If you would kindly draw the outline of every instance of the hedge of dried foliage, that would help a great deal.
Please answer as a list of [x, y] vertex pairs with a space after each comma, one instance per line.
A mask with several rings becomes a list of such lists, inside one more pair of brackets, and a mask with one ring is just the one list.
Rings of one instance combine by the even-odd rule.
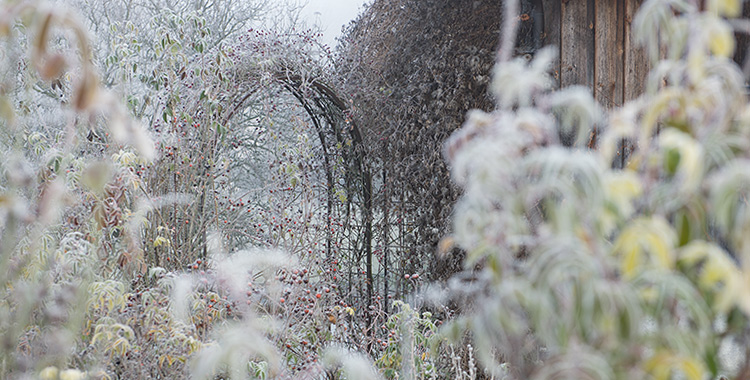
[[[351, 96], [354, 107], [353, 116], [363, 131], [371, 167], [379, 186], [375, 200], [378, 247], [395, 252], [395, 260], [402, 260], [405, 273], [426, 272], [433, 278], [445, 278], [460, 268], [460, 255], [453, 255], [450, 260], [435, 260], [436, 247], [441, 236], [448, 231], [452, 206], [459, 195], [457, 189], [451, 182], [441, 152], [442, 143], [462, 122], [467, 111], [474, 108], [488, 110], [494, 106], [487, 89], [498, 40], [502, 10], [502, 2], [465, 0], [441, 1], [402, 0], [396, 1], [378, 0], [374, 2], [349, 26], [341, 42], [336, 72], [346, 94]], [[388, 235], [384, 232], [396, 228], [399, 232]]]

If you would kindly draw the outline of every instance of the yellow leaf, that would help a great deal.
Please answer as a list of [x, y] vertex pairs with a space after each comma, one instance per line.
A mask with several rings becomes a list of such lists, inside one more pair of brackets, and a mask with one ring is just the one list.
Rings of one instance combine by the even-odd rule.
[[605, 185], [608, 195], [611, 200], [623, 214], [624, 217], [628, 217], [633, 211], [633, 207], [631, 203], [632, 199], [638, 196], [642, 193], [642, 186], [638, 177], [632, 171], [621, 171], [612, 173], [605, 178], [606, 183]]
[[39, 376], [40, 379], [45, 380], [57, 380], [59, 371], [57, 367], [52, 366], [44, 368], [40, 373]]
[[120, 337], [113, 342], [112, 347], [113, 351], [114, 351], [123, 356], [130, 347], [129, 343], [125, 338], [121, 337]]
[[725, 22], [721, 20], [717, 20], [716, 22], [710, 24], [708, 31], [708, 38], [709, 48], [714, 55], [721, 57], [730, 57], [733, 55], [735, 47], [735, 38], [731, 27]]
[[154, 247], [158, 247], [164, 245], [168, 246], [170, 245], [170, 241], [167, 239], [161, 236], [160, 236], [156, 238], [153, 243]]
[[634, 245], [634, 247], [624, 254], [623, 262], [622, 264], [623, 268], [623, 272], [628, 276], [630, 276], [635, 273], [636, 269], [641, 266], [640, 253], [638, 249]]
[[663, 217], [655, 216], [648, 218], [640, 218], [632, 221], [619, 235], [613, 247], [613, 253], [621, 257], [622, 273], [627, 277], [633, 277], [642, 266], [646, 265], [667, 270], [672, 269], [674, 262], [674, 256], [673, 249], [677, 240], [676, 234], [668, 223]]
[[647, 302], [653, 302], [657, 300], [659, 296], [659, 294], [658, 290], [651, 287], [647, 288], [644, 288], [640, 290], [641, 299]]
[[690, 357], [685, 357], [680, 359], [678, 363], [678, 367], [689, 380], [702, 380], [704, 376], [705, 370], [702, 363], [694, 358]]
[[654, 259], [656, 259], [661, 268], [671, 269], [674, 261], [674, 258], [672, 254], [671, 249], [674, 244], [674, 240], [672, 239], [665, 238], [666, 234], [661, 236], [657, 234], [646, 234], [644, 239], [647, 244], [646, 247], [650, 247], [651, 251], [654, 255]]
[[692, 81], [697, 82], [703, 80], [705, 69], [706, 58], [706, 54], [700, 49], [691, 49], [688, 54], [688, 60], [687, 58], [688, 68], [688, 72], [689, 76]]
[[647, 361], [644, 366], [646, 371], [650, 373], [655, 380], [669, 380], [670, 368], [669, 361], [670, 357], [667, 353], [662, 353], [655, 356]]
[[[672, 104], [682, 104], [684, 95], [678, 88], [668, 87], [659, 91], [651, 101], [642, 118], [640, 140], [647, 144], [651, 139], [652, 135], [663, 115], [668, 113]], [[689, 62], [689, 66], [696, 72], [693, 76], [703, 73], [704, 55], [696, 54], [692, 54], [689, 58], [693, 58], [693, 62]]]
[[75, 369], [68, 369], [61, 372], [59, 378], [61, 380], [82, 380], [86, 378], [86, 373]]
[[642, 193], [642, 186], [639, 179], [633, 172], [626, 170], [627, 171], [614, 172], [608, 173], [604, 178], [604, 185], [608, 206], [600, 218], [600, 224], [605, 235], [611, 234], [617, 225], [617, 221], [629, 218], [634, 213], [633, 200]]
[[743, 273], [726, 252], [717, 245], [703, 241], [693, 241], [681, 249], [679, 253], [679, 260], [688, 265], [695, 265], [703, 263], [699, 277], [699, 286], [704, 289], [712, 289], [717, 291], [717, 296], [711, 308], [720, 312], [726, 312], [735, 304], [741, 306], [741, 298], [745, 292], [743, 282]]
[[709, 0], [708, 7], [709, 11], [714, 12], [719, 16], [734, 17], [738, 17], [741, 15], [742, 7], [742, 0]]
[[688, 380], [699, 380], [703, 379], [705, 373], [705, 369], [702, 362], [692, 357], [674, 354], [669, 352], [661, 352], [650, 359], [644, 364], [644, 369], [652, 375], [655, 380], [669, 380], [673, 370], [679, 370]]

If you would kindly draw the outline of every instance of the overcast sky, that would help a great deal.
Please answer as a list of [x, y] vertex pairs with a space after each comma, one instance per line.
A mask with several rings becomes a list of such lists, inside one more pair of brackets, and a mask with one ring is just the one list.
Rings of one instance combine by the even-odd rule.
[[356, 17], [361, 9], [366, 0], [308, 0], [307, 6], [303, 9], [302, 14], [308, 23], [315, 23], [321, 26], [324, 34], [323, 38], [323, 42], [333, 47], [336, 45], [336, 37], [340, 37], [341, 27]]

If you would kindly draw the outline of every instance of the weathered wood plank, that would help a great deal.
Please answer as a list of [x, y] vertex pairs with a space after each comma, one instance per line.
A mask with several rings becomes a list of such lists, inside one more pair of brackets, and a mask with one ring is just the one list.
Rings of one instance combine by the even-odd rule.
[[[734, 61], [740, 65], [745, 73], [746, 78], [748, 74], [748, 70], [750, 70], [750, 62], [747, 61], [748, 56], [748, 52], [750, 44], [750, 35], [746, 33], [740, 32], [735, 32], [736, 43], [737, 41], [734, 57]], [[746, 19], [750, 18], [750, 3], [746, 2], [743, 5], [742, 18]]]
[[594, 0], [568, 0], [561, 3], [561, 87], [573, 85], [583, 85], [593, 89], [594, 80]]
[[560, 82], [561, 32], [561, 0], [543, 0], [544, 13], [545, 17], [544, 45], [551, 45], [556, 47], [557, 57], [553, 66], [554, 88], [560, 88]]
[[[624, 77], [623, 100], [628, 101], [636, 98], [644, 92], [646, 79], [650, 68], [650, 63], [647, 52], [641, 47], [636, 44], [635, 39], [632, 29], [632, 23], [638, 9], [645, 0], [624, 0]], [[619, 152], [619, 159], [615, 166], [622, 168], [626, 166], [628, 160], [634, 148], [634, 141], [624, 140], [621, 143], [621, 148]]]
[[595, 15], [595, 61], [594, 84], [594, 95], [601, 105], [607, 108], [623, 105], [624, 61], [624, 51], [625, 47], [624, 34], [624, 1], [613, 1], [600, 1], [596, 4]]
[[635, 99], [644, 92], [645, 82], [650, 66], [648, 57], [645, 50], [636, 44], [631, 25], [636, 12], [638, 8], [643, 2], [643, 0], [625, 0], [625, 45], [624, 76], [624, 101]]

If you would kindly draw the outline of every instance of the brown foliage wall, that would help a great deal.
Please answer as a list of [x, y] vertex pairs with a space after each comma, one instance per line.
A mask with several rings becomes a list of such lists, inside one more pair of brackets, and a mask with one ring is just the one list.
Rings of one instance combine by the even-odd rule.
[[376, 229], [381, 234], [374, 244], [386, 252], [392, 251], [393, 263], [403, 274], [429, 270], [438, 279], [459, 269], [459, 262], [436, 262], [433, 257], [438, 240], [449, 231], [449, 217], [458, 194], [451, 182], [442, 155], [442, 142], [462, 124], [465, 113], [474, 108], [488, 110], [493, 106], [487, 91], [501, 20], [502, 2], [486, 0], [376, 0], [349, 28], [341, 44], [337, 71], [352, 101], [355, 120], [363, 130], [372, 172], [376, 175], [375, 184]]

